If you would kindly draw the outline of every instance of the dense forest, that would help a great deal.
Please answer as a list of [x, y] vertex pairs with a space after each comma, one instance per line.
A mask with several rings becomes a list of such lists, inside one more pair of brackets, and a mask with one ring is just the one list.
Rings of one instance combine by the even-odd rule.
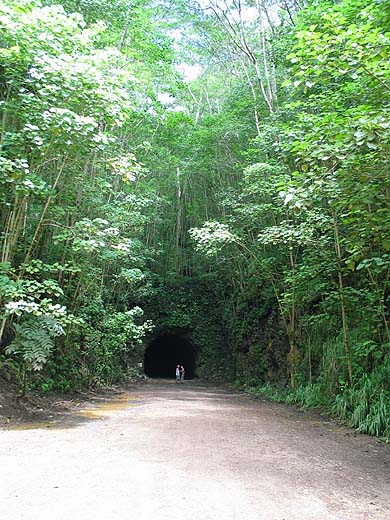
[[323, 407], [365, 434], [390, 435], [390, 211], [390, 0], [203, 0], [198, 2], [183, 0], [3, 0], [0, 7], [0, 178], [1, 190], [0, 335], [0, 377], [26, 390], [66, 392], [77, 388], [117, 382], [140, 371], [146, 346], [163, 331], [184, 333], [195, 350], [194, 376], [226, 380], [252, 392], [307, 407]]

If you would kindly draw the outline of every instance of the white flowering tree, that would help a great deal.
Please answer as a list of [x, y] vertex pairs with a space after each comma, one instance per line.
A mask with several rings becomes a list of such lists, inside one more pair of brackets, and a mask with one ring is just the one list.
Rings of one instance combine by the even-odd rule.
[[[99, 299], [113, 276], [119, 276], [121, 269], [129, 270], [139, 268], [143, 261], [135, 234], [143, 227], [142, 208], [145, 203], [133, 194], [131, 185], [145, 173], [124, 136], [131, 132], [134, 118], [145, 97], [135, 77], [136, 64], [117, 46], [106, 46], [109, 39], [104, 21], [87, 24], [80, 13], [69, 13], [60, 5], [45, 5], [38, 0], [5, 0], [0, 7], [0, 105], [2, 116], [0, 135], [0, 199], [4, 209], [1, 214], [0, 291], [0, 356], [7, 344], [6, 352], [24, 361], [27, 368], [37, 372], [42, 369], [53, 351], [55, 338], [61, 338], [71, 325], [82, 324], [83, 320], [75, 316], [82, 304], [94, 298]], [[122, 277], [122, 285], [129, 286], [138, 283]], [[109, 299], [115, 296], [106, 291]]]

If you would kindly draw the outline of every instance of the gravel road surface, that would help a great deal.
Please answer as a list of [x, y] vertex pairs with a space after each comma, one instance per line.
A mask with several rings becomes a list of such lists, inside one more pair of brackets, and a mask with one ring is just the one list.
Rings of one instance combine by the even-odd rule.
[[284, 405], [268, 402], [200, 383], [188, 381], [182, 385], [169, 381], [155, 381], [112, 397], [94, 400], [61, 417], [54, 417], [46, 423], [26, 424], [0, 431], [0, 519], [6, 520], [294, 520], [390, 520], [390, 446], [327, 421], [312, 413], [305, 413]]

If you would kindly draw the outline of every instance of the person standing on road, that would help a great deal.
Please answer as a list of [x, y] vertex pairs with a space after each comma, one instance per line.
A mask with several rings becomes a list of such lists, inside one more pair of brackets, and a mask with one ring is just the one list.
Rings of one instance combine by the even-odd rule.
[[176, 383], [180, 383], [179, 382], [181, 378], [180, 366], [178, 364], [176, 367]]
[[184, 382], [185, 370], [183, 364], [180, 368], [180, 382], [182, 383]]

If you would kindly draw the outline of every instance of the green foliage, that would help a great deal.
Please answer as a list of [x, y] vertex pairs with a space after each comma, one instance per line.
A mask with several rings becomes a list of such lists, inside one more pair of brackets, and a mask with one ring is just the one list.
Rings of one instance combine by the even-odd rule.
[[6, 356], [7, 355], [0, 355], [0, 376], [9, 382], [13, 380], [17, 380], [19, 373], [19, 368], [16, 360]]
[[189, 335], [196, 349], [197, 360], [196, 369], [196, 375], [206, 379], [217, 379], [222, 380], [231, 379], [232, 373], [229, 347], [226, 343], [221, 322], [221, 306], [215, 295], [214, 290], [221, 282], [213, 276], [199, 275], [199, 276], [179, 278], [175, 276], [159, 277], [154, 280], [155, 291], [152, 296], [148, 295], [144, 304], [145, 314], [154, 323], [156, 331], [163, 330], [181, 331]]
[[[198, 250], [204, 254], [209, 269], [228, 279], [228, 289], [220, 293], [225, 302], [224, 323], [230, 341], [235, 380], [240, 384], [258, 387], [269, 381], [286, 387], [288, 372], [291, 386], [285, 400], [305, 406], [341, 407], [337, 413], [365, 431], [384, 433], [387, 427], [384, 422], [387, 388], [383, 379], [362, 391], [364, 380], [373, 381], [377, 370], [382, 364], [390, 342], [388, 313], [389, 267], [387, 261], [389, 247], [388, 190], [389, 128], [388, 124], [389, 68], [385, 60], [388, 44], [388, 17], [384, 16], [379, 3], [368, 6], [359, 0], [346, 0], [336, 4], [328, 2], [310, 3], [297, 14], [295, 24], [278, 47], [270, 38], [272, 48], [292, 64], [281, 72], [285, 78], [279, 111], [259, 121], [257, 136], [241, 155], [254, 164], [242, 168], [241, 183], [227, 187], [219, 199], [221, 210], [215, 219], [190, 231]], [[345, 397], [354, 394], [351, 404]]]
[[[53, 389], [68, 390], [94, 377], [79, 344], [88, 342], [91, 325], [85, 302], [103, 302], [99, 317], [104, 317], [101, 339], [90, 357], [103, 358], [98, 363], [111, 365], [111, 379], [115, 378], [116, 365], [121, 375], [126, 369], [126, 349], [131, 351], [149, 329], [149, 323], [135, 325], [135, 306], [141, 294], [149, 290], [145, 279], [146, 262], [155, 254], [141, 241], [148, 218], [146, 211], [156, 204], [158, 197], [153, 189], [135, 189], [135, 183], [149, 172], [134, 155], [136, 150], [148, 150], [147, 139], [134, 131], [155, 100], [157, 71], [161, 66], [160, 59], [170, 61], [170, 38], [156, 43], [152, 10], [143, 11], [144, 3], [122, 2], [122, 7], [133, 14], [129, 17], [123, 12], [119, 20], [112, 17], [114, 11], [120, 14], [120, 6], [110, 7], [94, 2], [23, 2], [19, 0], [8, 0], [0, 6], [1, 31], [0, 40], [0, 103], [2, 111], [2, 127], [0, 133], [0, 168], [2, 215], [0, 290], [1, 304], [1, 349], [17, 359], [23, 370], [41, 369], [29, 383], [47, 391]], [[46, 325], [53, 320], [65, 329], [66, 335], [61, 341], [62, 360]], [[133, 47], [120, 39], [137, 33], [144, 41], [135, 39]], [[105, 358], [123, 356], [114, 367]], [[98, 380], [109, 379], [99, 367]], [[136, 53], [142, 49], [150, 49], [143, 57]], [[136, 18], [142, 24], [142, 28], [133, 24]], [[84, 365], [88, 365], [88, 378], [83, 371]], [[106, 13], [106, 24], [99, 17]]]
[[276, 402], [285, 402], [286, 396], [286, 392], [276, 388], [269, 383], [262, 386], [244, 387], [246, 391], [250, 394], [257, 396], [259, 395]]
[[390, 439], [390, 418], [389, 414], [390, 398], [390, 393], [379, 386], [376, 386], [375, 377], [363, 376], [361, 380], [356, 383], [353, 388], [344, 387], [335, 395], [327, 397], [322, 383], [301, 385], [294, 392], [283, 391], [268, 383], [262, 386], [256, 385], [238, 385], [250, 394], [263, 396], [268, 399], [278, 402], [284, 402], [306, 408], [318, 408], [341, 419], [349, 425], [355, 428], [358, 432]]
[[[226, 378], [248, 388], [262, 389], [263, 395], [307, 407], [325, 406], [363, 432], [388, 436], [388, 385], [390, 237], [389, 198], [389, 31], [388, 0], [369, 3], [357, 0], [311, 2], [286, 10], [283, 4], [263, 2], [256, 2], [256, 21], [238, 20], [232, 6], [219, 4], [219, 15], [194, 3], [136, 0], [27, 1], [5, 0], [0, 7], [0, 181], [1, 189], [0, 325], [2, 370], [31, 388], [66, 391], [84, 385], [107, 384], [124, 378], [142, 358], [142, 342], [154, 323], [155, 330], [185, 330], [197, 348], [197, 373], [203, 377]], [[189, 80], [185, 72], [193, 64], [199, 76]]]
[[[294, 86], [298, 87], [303, 83], [306, 88], [311, 88], [318, 84], [326, 84], [341, 77], [345, 77], [349, 80], [358, 80], [363, 77], [367, 77], [369, 87], [376, 87], [381, 80], [389, 75], [388, 59], [389, 35], [378, 22], [380, 15], [379, 11], [389, 5], [387, 1], [370, 5], [359, 0], [352, 2], [342, 2], [338, 5], [330, 7], [320, 5], [317, 9], [310, 10], [301, 17], [302, 25], [296, 33], [297, 42], [294, 47], [294, 52], [287, 56], [298, 70]], [[315, 20], [311, 25], [307, 15]]]
[[389, 413], [390, 399], [390, 392], [388, 386], [389, 377], [390, 373], [389, 368], [389, 358], [387, 357], [382, 367], [378, 367], [369, 377], [366, 373], [352, 388], [344, 388], [341, 393], [335, 396], [331, 408], [332, 412], [348, 422], [360, 432], [372, 435], [389, 437], [390, 429], [390, 417]]
[[113, 312], [102, 308], [99, 320], [92, 316], [87, 318], [89, 323], [83, 334], [83, 341], [82, 354], [85, 360], [82, 366], [82, 370], [89, 385], [104, 384], [110, 384], [124, 379], [133, 359], [133, 352], [142, 342], [142, 338], [153, 329], [151, 322], [147, 321], [141, 324], [136, 323], [143, 314], [142, 308], [136, 307], [126, 312]]
[[290, 404], [297, 404], [305, 408], [314, 408], [321, 407], [327, 404], [326, 401], [326, 396], [324, 395], [323, 388], [321, 384], [317, 383], [317, 384], [302, 385], [298, 387], [295, 391], [287, 394], [286, 398], [286, 402]]
[[38, 318], [27, 317], [19, 323], [15, 325], [15, 338], [7, 348], [5, 353], [19, 355], [28, 369], [36, 371], [41, 370], [47, 361], [55, 345], [54, 341], [56, 337], [63, 335], [65, 332], [57, 321], [46, 316], [41, 316]]

